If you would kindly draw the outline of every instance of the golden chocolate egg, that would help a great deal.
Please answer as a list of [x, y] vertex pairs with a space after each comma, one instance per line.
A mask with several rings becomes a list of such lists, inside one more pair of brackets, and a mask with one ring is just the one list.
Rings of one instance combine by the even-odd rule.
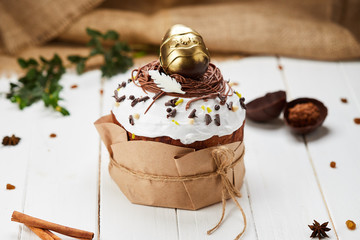
[[160, 62], [163, 69], [167, 74], [172, 74], [176, 73], [181, 75], [185, 77], [191, 77], [195, 78], [200, 76], [205, 73], [208, 67], [210, 60], [210, 56], [208, 51], [202, 38], [199, 33], [190, 28], [180, 24], [178, 24], [171, 27], [166, 33], [163, 39], [162, 43], [160, 47]]

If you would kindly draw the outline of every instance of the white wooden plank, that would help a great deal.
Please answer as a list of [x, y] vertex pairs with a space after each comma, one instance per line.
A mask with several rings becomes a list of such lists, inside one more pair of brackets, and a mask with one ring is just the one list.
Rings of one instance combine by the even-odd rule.
[[[247, 151], [245, 156], [246, 176], [249, 196], [258, 239], [305, 239], [309, 237], [310, 231], [307, 226], [315, 218], [321, 221], [326, 220], [327, 213], [322, 200], [302, 139], [293, 137], [286, 129], [282, 119], [278, 119], [270, 123], [262, 124], [247, 121], [245, 128], [245, 143]], [[245, 96], [247, 102], [268, 92], [286, 89], [278, 68], [276, 57], [253, 57], [234, 62], [224, 64], [221, 69], [226, 77], [229, 73], [229, 78], [240, 83], [236, 88]], [[253, 231], [249, 227], [249, 232]]]
[[[79, 76], [69, 73], [65, 74], [61, 80], [64, 90], [62, 95], [65, 100], [63, 104], [70, 110], [71, 116], [65, 117], [44, 108], [41, 102], [22, 112], [18, 111], [20, 121], [12, 127], [17, 130], [22, 125], [30, 129], [29, 139], [24, 140], [32, 142], [28, 156], [28, 168], [26, 174], [26, 179], [23, 211], [28, 214], [64, 225], [91, 231], [96, 233], [98, 227], [97, 222], [97, 215], [98, 197], [97, 193], [98, 177], [99, 138], [92, 124], [100, 114], [100, 97], [99, 93], [100, 85], [100, 73], [96, 71]], [[26, 228], [21, 233], [21, 239], [39, 239]], [[69, 88], [72, 84], [77, 84], [79, 88], [73, 89]], [[49, 138], [50, 133], [58, 134], [56, 138]], [[65, 236], [63, 239], [72, 239]], [[18, 208], [13, 210], [23, 210]]]
[[[0, 79], [0, 92], [3, 94], [0, 98], [0, 107], [1, 111], [0, 118], [0, 138], [13, 134], [21, 138], [20, 143], [16, 146], [0, 146], [0, 227], [0, 239], [17, 239], [21, 229], [19, 225], [10, 221], [12, 212], [16, 209], [22, 211], [23, 207], [23, 199], [25, 192], [26, 185], [25, 183], [30, 149], [32, 141], [32, 129], [31, 125], [37, 117], [33, 114], [37, 107], [20, 111], [17, 106], [5, 98], [5, 94], [9, 89], [9, 81], [16, 81], [17, 77], [18, 76], [14, 75], [9, 78], [2, 76]], [[17, 187], [13, 190], [6, 190], [6, 186], [7, 182]], [[24, 123], [24, 118], [29, 125]]]
[[[175, 209], [154, 207], [138, 205], [133, 204], [124, 196], [110, 176], [108, 170], [109, 156], [104, 145], [102, 144], [101, 164], [100, 215], [100, 231], [101, 239], [107, 240], [116, 238], [121, 239], [169, 239], [178, 239], [178, 235]], [[130, 71], [126, 73], [116, 76], [109, 80], [105, 80], [104, 95], [103, 115], [109, 114], [114, 100], [112, 97], [114, 89], [123, 81], [127, 81], [130, 75]]]
[[[284, 58], [280, 59], [284, 67], [285, 75], [294, 98], [303, 96], [312, 97], [319, 99], [328, 107], [329, 112], [322, 128], [312, 134], [306, 136], [309, 152], [317, 174], [327, 203], [339, 237], [339, 239], [360, 239], [360, 231], [352, 231], [348, 230], [345, 224], [346, 220], [351, 219], [358, 223], [360, 216], [360, 193], [358, 185], [360, 181], [360, 160], [359, 162], [360, 151], [358, 138], [360, 137], [360, 126], [353, 123], [353, 118], [359, 115], [359, 109], [356, 105], [356, 100], [354, 97], [354, 90], [358, 89], [358, 85], [348, 85], [341, 69], [339, 63], [308, 61]], [[357, 75], [348, 74], [347, 76], [352, 84], [359, 80]], [[340, 101], [341, 97], [346, 97], [350, 101], [346, 105]], [[334, 160], [337, 164], [336, 169], [330, 168], [329, 163]]]
[[[241, 232], [244, 222], [240, 211], [232, 200], [227, 201], [225, 218], [222, 224], [215, 232], [210, 235], [207, 235], [207, 231], [215, 226], [219, 220], [222, 211], [222, 207], [221, 203], [212, 205], [211, 206], [194, 211], [182, 210], [178, 209], [179, 237], [181, 239], [233, 239]], [[243, 208], [247, 217], [247, 229], [243, 236], [244, 239], [257, 239], [256, 233], [254, 229], [253, 221], [245, 184], [241, 189], [241, 193], [242, 197], [237, 200]]]
[[[358, 61], [356, 62], [342, 62], [340, 63], [341, 69], [344, 75], [344, 79], [346, 82], [348, 86], [350, 92], [352, 96], [352, 98], [356, 100], [357, 107], [360, 112], [360, 62]], [[346, 97], [348, 96], [343, 96]]]

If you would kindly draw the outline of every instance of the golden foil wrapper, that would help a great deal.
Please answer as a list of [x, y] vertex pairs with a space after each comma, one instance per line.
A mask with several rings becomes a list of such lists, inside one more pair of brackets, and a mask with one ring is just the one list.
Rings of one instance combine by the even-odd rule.
[[210, 55], [200, 34], [190, 28], [180, 24], [178, 24], [171, 27], [166, 33], [160, 47], [160, 62], [163, 69], [168, 75], [176, 73], [186, 77], [190, 77], [194, 78], [199, 77], [206, 72], [210, 61]]

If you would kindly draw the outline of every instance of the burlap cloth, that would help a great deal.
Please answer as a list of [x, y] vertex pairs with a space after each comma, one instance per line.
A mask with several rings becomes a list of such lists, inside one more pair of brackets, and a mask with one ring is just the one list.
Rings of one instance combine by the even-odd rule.
[[[16, 58], [4, 55], [9, 53], [13, 56], [25, 56], [52, 55], [55, 50], [61, 54], [61, 49], [72, 53], [83, 52], [87, 49], [79, 49], [88, 39], [85, 32], [86, 26], [102, 30], [114, 29], [121, 34], [121, 38], [132, 44], [151, 45], [159, 45], [163, 35], [170, 26], [176, 23], [183, 23], [195, 29], [203, 35], [206, 44], [212, 54], [221, 53], [283, 55], [304, 58], [326, 60], [339, 60], [360, 58], [360, 0], [292, 0], [254, 1], [228, 0], [219, 1], [171, 0], [155, 0], [151, 1], [131, 0], [118, 1], [88, 0], [66, 0], [58, 1], [36, 0], [20, 0], [14, 1], [0, 0], [0, 55], [0, 70], [6, 68], [12, 68]], [[48, 44], [49, 40], [57, 40], [54, 48], [54, 43]], [[35, 52], [31, 50], [35, 45], [39, 46]]]

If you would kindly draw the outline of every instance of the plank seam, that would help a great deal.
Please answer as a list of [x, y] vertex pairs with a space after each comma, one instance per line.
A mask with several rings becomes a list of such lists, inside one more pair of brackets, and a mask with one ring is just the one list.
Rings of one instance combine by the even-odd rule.
[[281, 60], [279, 56], [276, 56], [276, 59], [278, 66], [282, 66], [282, 69], [278, 68], [278, 71], [279, 69], [281, 75], [282, 81], [284, 85], [287, 97], [286, 95], [287, 100], [288, 99], [292, 99], [292, 94], [291, 96], [290, 88], [286, 79], [284, 71], [283, 66], [281, 63]]
[[334, 222], [331, 215], [330, 210], [327, 203], [324, 192], [323, 192], [318, 175], [316, 171], [315, 166], [312, 159], [309, 148], [308, 147], [308, 143], [306, 138], [303, 134], [303, 141], [304, 141], [308, 157], [310, 163], [316, 180], [321, 196], [328, 214], [328, 216], [332, 225], [333, 229], [334, 232], [337, 240], [339, 240], [339, 239], [335, 226]]
[[257, 240], [259, 239], [257, 230], [255, 222], [254, 218], [255, 219], [252, 206], [250, 194], [249, 189], [248, 183], [246, 179], [245, 179], [244, 183], [246, 187], [246, 189], [249, 205], [251, 216], [253, 220], [252, 223], [254, 224], [252, 224], [254, 228], [256, 239]]
[[179, 226], [178, 213], [178, 209], [177, 208], [173, 209], [175, 210], [176, 223], [177, 237], [178, 240], [180, 239], [179, 232]]
[[[26, 201], [27, 195], [28, 184], [29, 174], [29, 168], [31, 157], [30, 159], [31, 153], [31, 148], [33, 141], [32, 137], [33, 139], [34, 134], [32, 134], [34, 130], [34, 128], [32, 128], [31, 135], [32, 136], [31, 138], [30, 145], [28, 151], [29, 152], [26, 164], [26, 175], [24, 181], [25, 181], [24, 186], [24, 190], [22, 200], [23, 198], [22, 207], [21, 211], [24, 212], [25, 210]], [[22, 239], [23, 234], [24, 230], [24, 226], [21, 226], [19, 230], [19, 239]]]
[[[100, 240], [101, 236], [101, 176], [102, 158], [101, 160], [102, 152], [102, 147], [101, 140], [100, 137], [98, 142], [99, 144], [98, 167], [98, 206], [97, 215], [98, 213], [97, 220], [97, 230], [98, 234], [97, 239]], [[103, 94], [100, 94], [99, 111], [99, 116], [100, 118], [103, 112], [104, 99]], [[105, 84], [105, 79], [103, 76], [100, 80], [100, 92], [104, 92], [103, 91]]]
[[358, 110], [359, 112], [360, 110], [360, 100], [355, 96], [357, 96], [354, 91], [354, 90], [351, 86], [349, 79], [349, 77], [346, 72], [342, 63], [340, 62], [338, 62], [340, 69], [341, 72], [345, 80], [345, 83], [346, 87], [349, 91], [351, 95], [351, 99], [353, 99]]

